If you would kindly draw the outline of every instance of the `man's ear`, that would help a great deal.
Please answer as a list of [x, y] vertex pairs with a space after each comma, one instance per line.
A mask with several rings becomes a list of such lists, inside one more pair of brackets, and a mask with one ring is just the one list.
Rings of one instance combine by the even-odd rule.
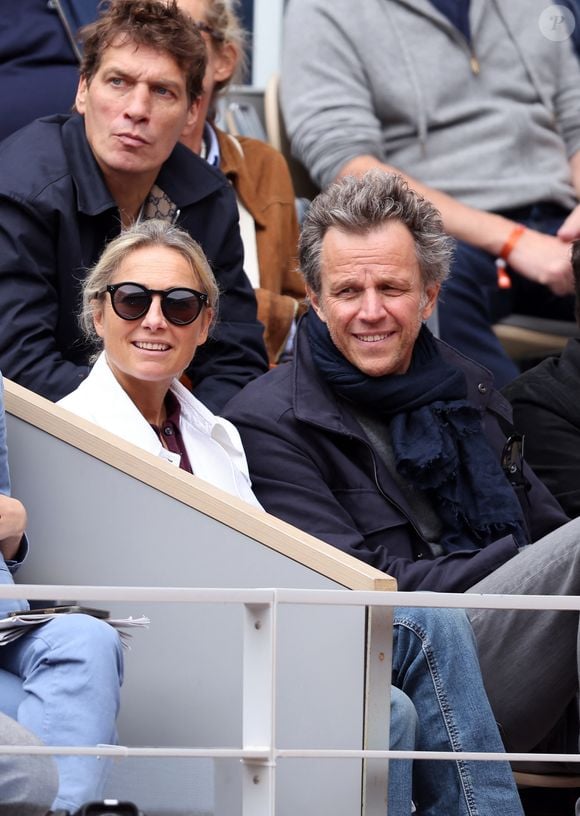
[[227, 42], [219, 49], [219, 53], [215, 56], [213, 74], [215, 83], [227, 83], [233, 75], [236, 69], [237, 59], [237, 50], [231, 42]]
[[441, 284], [437, 283], [433, 283], [426, 287], [424, 293], [424, 303], [421, 315], [423, 321], [426, 321], [432, 314], [435, 308], [441, 287]]
[[324, 312], [321, 306], [321, 301], [319, 296], [307, 284], [306, 289], [307, 296], [311, 306], [321, 321], [326, 322]]
[[87, 77], [81, 76], [79, 82], [76, 94], [75, 101], [75, 108], [80, 114], [84, 114], [86, 107], [86, 97], [88, 86], [86, 78]]
[[188, 110], [187, 115], [186, 122], [182, 131], [180, 138], [182, 140], [189, 136], [194, 129], [198, 119], [200, 110], [201, 98], [196, 98], [191, 104]]

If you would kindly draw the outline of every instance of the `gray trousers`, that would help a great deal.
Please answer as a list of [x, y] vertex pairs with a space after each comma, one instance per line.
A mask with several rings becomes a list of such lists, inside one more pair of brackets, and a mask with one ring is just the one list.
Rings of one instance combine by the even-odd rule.
[[[529, 751], [556, 729], [564, 729], [566, 712], [578, 694], [580, 665], [579, 612], [562, 611], [494, 610], [467, 610], [478, 644], [480, 662], [486, 689], [508, 751]], [[580, 595], [580, 518], [577, 518], [535, 543], [526, 547], [512, 559], [472, 587], [469, 591], [479, 593], [507, 594]]]
[[[58, 787], [58, 776], [55, 762], [52, 757], [44, 755], [0, 755], [0, 816], [44, 816], [55, 799]], [[12, 719], [0, 712], [0, 745], [40, 745], [38, 739]]]

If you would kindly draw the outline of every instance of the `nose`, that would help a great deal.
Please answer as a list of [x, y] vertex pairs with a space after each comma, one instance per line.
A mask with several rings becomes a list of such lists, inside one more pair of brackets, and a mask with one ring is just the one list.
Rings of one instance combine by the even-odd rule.
[[146, 314], [142, 319], [141, 325], [146, 328], [153, 331], [163, 329], [167, 327], [167, 322], [161, 308], [161, 297], [158, 295], [153, 295], [151, 304]]
[[369, 287], [364, 290], [361, 297], [359, 312], [359, 318], [371, 322], [377, 321], [383, 317], [384, 313], [384, 307], [383, 300], [379, 292], [374, 287]]
[[150, 117], [150, 97], [148, 87], [144, 84], [136, 83], [130, 92], [127, 98], [127, 102], [125, 111], [125, 115], [134, 121], [141, 121]]

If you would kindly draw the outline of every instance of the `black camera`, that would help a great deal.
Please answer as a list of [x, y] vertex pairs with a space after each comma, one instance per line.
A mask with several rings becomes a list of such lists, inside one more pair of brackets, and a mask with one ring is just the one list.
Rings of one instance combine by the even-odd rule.
[[146, 816], [137, 807], [136, 805], [130, 802], [110, 799], [91, 802], [86, 804], [76, 811], [72, 816]]

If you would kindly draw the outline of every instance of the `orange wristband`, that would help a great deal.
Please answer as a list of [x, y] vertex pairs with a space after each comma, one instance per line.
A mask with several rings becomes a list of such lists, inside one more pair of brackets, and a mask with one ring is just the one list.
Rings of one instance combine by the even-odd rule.
[[499, 258], [500, 258], [507, 262], [513, 249], [524, 233], [526, 229], [523, 225], [516, 225], [511, 232], [502, 247], [499, 253]]

